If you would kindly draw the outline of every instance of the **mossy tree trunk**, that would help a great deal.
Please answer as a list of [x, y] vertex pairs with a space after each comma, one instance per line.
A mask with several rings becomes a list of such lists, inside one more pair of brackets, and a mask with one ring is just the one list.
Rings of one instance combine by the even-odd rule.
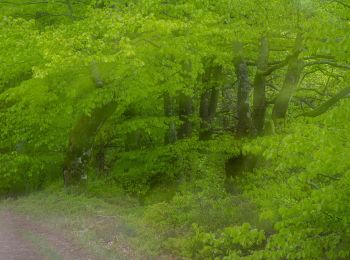
[[234, 84], [230, 82], [224, 84], [221, 90], [222, 100], [221, 106], [222, 122], [223, 130], [228, 131], [232, 130], [232, 125], [233, 119], [235, 98], [234, 97], [234, 90], [233, 88]]
[[234, 60], [235, 70], [237, 81], [238, 90], [237, 91], [237, 116], [238, 120], [236, 128], [237, 135], [241, 137], [250, 135], [252, 128], [252, 121], [250, 107], [250, 94], [251, 88], [249, 80], [249, 75], [248, 66], [243, 56], [243, 47], [241, 43], [235, 43], [235, 50], [237, 55]]
[[301, 34], [298, 34], [296, 40], [293, 54], [289, 58], [288, 66], [283, 85], [276, 99], [275, 100], [273, 109], [272, 113], [272, 117], [275, 123], [285, 118], [287, 113], [290, 101], [294, 94], [298, 85], [304, 66], [303, 60], [299, 57], [302, 51], [302, 46], [303, 40]]
[[112, 102], [103, 106], [92, 111], [90, 115], [83, 115], [78, 121], [72, 130], [70, 134], [68, 148], [65, 159], [64, 164], [64, 182], [66, 186], [76, 185], [86, 181], [87, 177], [87, 167], [90, 160], [91, 159], [92, 149], [94, 143], [95, 137], [98, 131], [107, 119], [112, 115], [115, 110], [117, 106], [116, 102]]
[[260, 52], [257, 64], [257, 69], [253, 84], [253, 110], [252, 114], [254, 130], [259, 135], [263, 133], [264, 124], [265, 120], [266, 104], [266, 75], [263, 74], [268, 69], [269, 49], [269, 44], [268, 39], [265, 35], [261, 40], [260, 47]]
[[166, 131], [164, 140], [165, 144], [171, 144], [176, 142], [177, 138], [176, 124], [170, 118], [175, 116], [174, 102], [174, 98], [167, 92], [163, 94], [164, 110], [164, 115], [169, 118], [170, 121], [169, 122], [167, 131]]
[[[92, 149], [94, 145], [95, 138], [99, 130], [110, 116], [113, 114], [117, 107], [116, 101], [111, 101], [103, 105], [92, 110], [89, 115], [84, 114], [80, 117], [71, 131], [69, 137], [69, 141], [63, 167], [63, 174], [65, 186], [76, 185], [87, 181], [87, 168], [92, 156]], [[100, 74], [99, 67], [94, 61], [91, 67], [91, 74], [95, 88], [104, 88], [104, 83]]]
[[210, 88], [212, 89], [207, 90], [201, 95], [200, 108], [200, 116], [201, 120], [200, 127], [199, 139], [202, 140], [206, 140], [210, 138], [212, 130], [212, 122], [215, 116], [218, 102], [218, 98], [219, 92], [217, 88], [215, 87]]
[[218, 66], [213, 66], [215, 67], [210, 67], [204, 75], [202, 80], [205, 88], [200, 98], [200, 106], [199, 110], [201, 122], [200, 121], [200, 125], [199, 140], [205, 140], [209, 139], [212, 133], [212, 124], [215, 117], [218, 104], [219, 96], [219, 84], [221, 84], [223, 74], [222, 67]]
[[191, 137], [193, 128], [193, 124], [191, 118], [191, 117], [193, 113], [193, 106], [192, 97], [182, 93], [179, 96], [179, 118], [182, 122], [183, 123], [179, 126], [178, 133], [178, 138], [181, 139]]

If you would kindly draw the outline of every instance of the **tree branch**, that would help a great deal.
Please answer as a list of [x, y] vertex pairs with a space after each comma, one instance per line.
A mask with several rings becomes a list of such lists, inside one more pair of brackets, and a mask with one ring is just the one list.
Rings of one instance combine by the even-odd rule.
[[267, 76], [271, 75], [274, 71], [279, 69], [282, 68], [288, 64], [288, 58], [283, 61], [274, 65], [269, 67], [266, 71], [260, 72], [263, 74], [261, 75]]
[[346, 88], [345, 88], [340, 91], [334, 96], [325, 102], [317, 108], [311, 111], [302, 114], [299, 116], [311, 117], [315, 117], [320, 115], [326, 112], [334, 105], [340, 100], [350, 94], [350, 86]]
[[343, 6], [343, 7], [350, 8], [350, 4], [347, 4], [339, 0], [333, 0], [333, 2], [337, 3]]
[[321, 61], [316, 61], [305, 63], [304, 67], [318, 65], [327, 65], [338, 68], [345, 69], [350, 69], [350, 65], [343, 64], [339, 64], [333, 61], [329, 60], [319, 60]]

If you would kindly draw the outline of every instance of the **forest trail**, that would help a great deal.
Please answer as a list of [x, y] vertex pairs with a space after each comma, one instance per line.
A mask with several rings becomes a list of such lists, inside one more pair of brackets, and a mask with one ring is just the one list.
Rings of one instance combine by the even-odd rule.
[[69, 238], [57, 230], [52, 229], [50, 230], [40, 225], [33, 222], [28, 218], [14, 213], [6, 209], [0, 209], [0, 260], [57, 260], [61, 259], [66, 260], [77, 260], [82, 259], [87, 260], [102, 259], [92, 255], [85, 249], [80, 247]]

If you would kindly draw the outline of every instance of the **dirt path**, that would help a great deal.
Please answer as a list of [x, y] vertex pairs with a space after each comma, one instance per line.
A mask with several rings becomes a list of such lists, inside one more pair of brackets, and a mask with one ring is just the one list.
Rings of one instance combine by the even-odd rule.
[[81, 260], [79, 259], [89, 260], [102, 259], [91, 255], [86, 249], [80, 247], [65, 235], [56, 230], [50, 230], [36, 223], [34, 223], [28, 218], [13, 213], [3, 208], [0, 212], [0, 260], [52, 260], [50, 259], [57, 260], [61, 259], [68, 260]]
[[37, 253], [32, 244], [25, 240], [20, 236], [19, 231], [15, 226], [15, 223], [11, 219], [10, 215], [4, 212], [0, 212], [0, 259], [7, 259], [11, 260], [12, 259], [16, 260], [29, 259], [29, 260], [34, 259], [45, 259], [41, 255]]

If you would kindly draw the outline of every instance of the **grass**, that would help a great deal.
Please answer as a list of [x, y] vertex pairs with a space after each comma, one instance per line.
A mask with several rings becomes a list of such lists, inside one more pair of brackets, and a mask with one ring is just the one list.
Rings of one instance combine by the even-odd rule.
[[[29, 216], [36, 222], [68, 232], [82, 245], [89, 248], [94, 253], [99, 255], [105, 259], [137, 259], [147, 257], [152, 258], [163, 254], [160, 250], [159, 246], [161, 238], [155, 233], [153, 229], [148, 227], [143, 218], [145, 211], [149, 204], [159, 200], [168, 200], [169, 196], [166, 191], [156, 191], [147, 198], [148, 205], [141, 206], [138, 200], [121, 192], [117, 187], [102, 185], [101, 183], [95, 182], [82, 189], [63, 189], [62, 185], [58, 183], [52, 185], [42, 191], [14, 199], [3, 200], [0, 204], [21, 215]], [[169, 192], [174, 193], [173, 187]]]
[[15, 200], [11, 199], [3, 201], [2, 204], [13, 211], [23, 215], [30, 216], [33, 220], [50, 227], [55, 227], [67, 231], [73, 235], [79, 243], [91, 249], [95, 253], [109, 259], [117, 259], [128, 258], [137, 254], [144, 254], [138, 252], [129, 245], [131, 239], [135, 234], [135, 227], [130, 223], [126, 223], [127, 213], [134, 205], [129, 203], [129, 207], [123, 206], [123, 207], [107, 202], [103, 199], [95, 197], [88, 197], [83, 194], [69, 193], [61, 191], [57, 191], [50, 189], [27, 196], [19, 198]]
[[62, 256], [60, 256], [52, 246], [44, 239], [36, 234], [35, 234], [31, 232], [25, 232], [23, 235], [25, 239], [29, 241], [33, 244], [38, 248], [39, 248], [40, 253], [48, 259], [53, 260], [63, 260]]
[[53, 184], [43, 191], [13, 200], [8, 200], [3, 202], [14, 211], [31, 217], [49, 226], [54, 226], [60, 229], [66, 230], [73, 234], [77, 241], [94, 253], [100, 255], [102, 259], [174, 259], [175, 255], [188, 255], [188, 243], [193, 231], [192, 227], [195, 223], [203, 227], [207, 231], [217, 230], [224, 227], [243, 223], [247, 218], [255, 220], [255, 209], [238, 196], [231, 196], [222, 190], [224, 189], [212, 184], [216, 181], [210, 180], [195, 181], [196, 189], [184, 186], [180, 188], [175, 185], [166, 185], [154, 188], [141, 203], [138, 199], [127, 195], [115, 186], [97, 182], [92, 182], [82, 188], [64, 189], [61, 184]]

